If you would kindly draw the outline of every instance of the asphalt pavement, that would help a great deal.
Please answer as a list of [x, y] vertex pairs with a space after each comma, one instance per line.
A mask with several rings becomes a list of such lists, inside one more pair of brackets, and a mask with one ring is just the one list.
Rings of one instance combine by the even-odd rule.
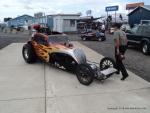
[[18, 33], [19, 34], [14, 34], [4, 33], [0, 32], [0, 49], [1, 49], [7, 46], [12, 43], [19, 43], [28, 41], [28, 40], [30, 36], [26, 34]]

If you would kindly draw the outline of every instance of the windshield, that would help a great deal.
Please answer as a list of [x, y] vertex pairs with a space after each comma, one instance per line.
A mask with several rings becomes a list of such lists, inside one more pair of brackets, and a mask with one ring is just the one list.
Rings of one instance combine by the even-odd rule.
[[69, 42], [69, 40], [67, 36], [49, 36], [48, 42], [51, 43], [65, 43]]

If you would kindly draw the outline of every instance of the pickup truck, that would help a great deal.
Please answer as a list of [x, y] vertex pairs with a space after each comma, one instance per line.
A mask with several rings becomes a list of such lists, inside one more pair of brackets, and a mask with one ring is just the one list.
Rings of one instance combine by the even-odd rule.
[[150, 54], [150, 25], [138, 25], [134, 27], [130, 30], [126, 31], [128, 40], [128, 45], [134, 45], [138, 47], [140, 47], [141, 50], [143, 54], [147, 55]]

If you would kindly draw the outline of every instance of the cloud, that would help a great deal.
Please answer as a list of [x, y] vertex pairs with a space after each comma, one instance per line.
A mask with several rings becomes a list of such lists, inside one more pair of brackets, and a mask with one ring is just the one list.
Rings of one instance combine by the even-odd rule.
[[5, 4], [1, 7], [8, 8], [12, 6], [9, 5]]
[[123, 0], [1, 0], [0, 3], [1, 10], [0, 11], [0, 18], [8, 17], [15, 17], [18, 15], [26, 14], [33, 15], [38, 12], [45, 12], [46, 14], [63, 13], [75, 13], [82, 12], [83, 15], [85, 15], [86, 10], [87, 10], [91, 9], [94, 16], [100, 16], [106, 14], [105, 9], [106, 6], [115, 5], [119, 5], [120, 7], [119, 13], [120, 12], [124, 12], [125, 6], [125, 4], [130, 0], [121, 1]]
[[24, 9], [29, 10], [33, 10], [33, 8], [32, 7], [28, 5], [24, 5]]

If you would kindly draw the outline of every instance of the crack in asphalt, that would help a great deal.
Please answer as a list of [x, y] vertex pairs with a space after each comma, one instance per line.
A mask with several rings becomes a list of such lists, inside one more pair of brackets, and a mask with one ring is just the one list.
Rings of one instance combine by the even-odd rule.
[[1, 101], [16, 101], [27, 100], [38, 99], [42, 99], [46, 97], [32, 97], [30, 98], [20, 98], [16, 99], [18, 98], [6, 99], [0, 100]]

